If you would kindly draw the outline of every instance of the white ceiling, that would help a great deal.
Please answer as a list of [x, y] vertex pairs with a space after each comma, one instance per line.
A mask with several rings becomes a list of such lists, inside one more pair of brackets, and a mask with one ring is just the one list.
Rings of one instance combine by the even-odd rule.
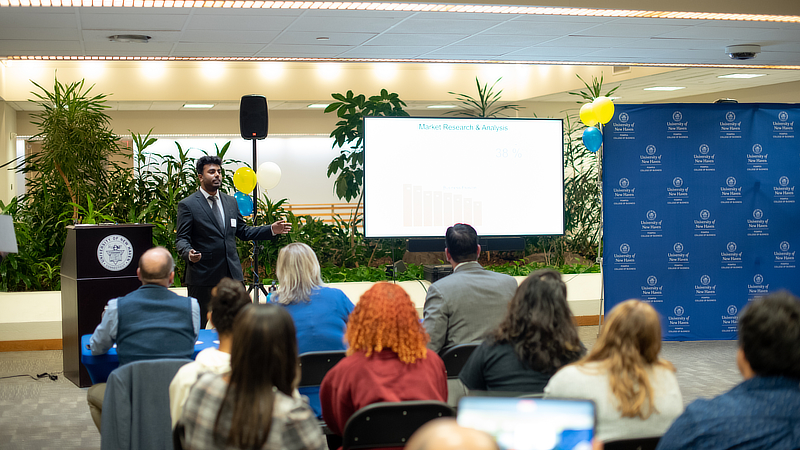
[[[736, 44], [759, 44], [763, 52], [746, 64], [800, 66], [800, 23], [673, 19], [629, 18], [513, 14], [285, 9], [68, 7], [0, 7], [0, 56], [86, 56], [249, 57], [411, 59], [415, 60], [546, 61], [565, 63], [586, 62], [612, 64], [640, 63], [651, 64], [728, 64], [732, 62], [724, 52], [726, 46]], [[110, 42], [108, 36], [118, 34], [140, 34], [152, 36], [151, 42], [143, 44]]]
[[[291, 9], [53, 7], [0, 7], [0, 58], [20, 56], [105, 56], [215, 58], [233, 57], [288, 58], [384, 59], [422, 61], [439, 60], [458, 62], [529, 62], [616, 65], [643, 64], [712, 65], [716, 67], [682, 70], [627, 81], [617, 94], [626, 102], [662, 101], [685, 96], [800, 80], [800, 23], [536, 15]], [[770, 75], [749, 80], [721, 80], [716, 76], [737, 71], [725, 67], [734, 65], [783, 67], [790, 70], [759, 70]], [[759, 44], [763, 50], [755, 59], [741, 62], [730, 60], [723, 48], [736, 44]], [[119, 109], [173, 109], [182, 107], [182, 102], [160, 103], [157, 98], [114, 106]], [[153, 38], [144, 44], [110, 42], [108, 36], [119, 34], [144, 34]], [[685, 90], [643, 95], [643, 87], [679, 83]], [[575, 98], [563, 93], [541, 96], [538, 101], [571, 101]], [[270, 106], [284, 109], [305, 108], [307, 101]], [[215, 109], [238, 109], [238, 101], [216, 103]], [[21, 102], [16, 109], [30, 108]], [[425, 101], [415, 106], [425, 108]]]

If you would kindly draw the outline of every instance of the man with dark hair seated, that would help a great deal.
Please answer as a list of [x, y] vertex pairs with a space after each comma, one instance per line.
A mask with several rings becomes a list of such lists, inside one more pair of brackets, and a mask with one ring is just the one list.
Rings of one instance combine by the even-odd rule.
[[513, 277], [484, 269], [477, 261], [481, 250], [475, 229], [469, 225], [459, 223], [447, 229], [445, 239], [445, 255], [448, 261], [453, 267], [453, 273], [433, 283], [428, 289], [423, 312], [424, 318], [423, 325], [430, 336], [429, 348], [437, 352], [444, 348], [459, 344], [480, 341], [487, 332], [494, 329], [500, 322], [505, 314], [508, 304], [516, 292], [518, 284]]
[[700, 399], [693, 402], [673, 424], [659, 442], [657, 450], [688, 449], [721, 450], [727, 449], [748, 450], [752, 449], [791, 450], [800, 448], [800, 299], [783, 290], [753, 301], [742, 312], [739, 319], [739, 348], [737, 354], [737, 365], [745, 380], [725, 394], [713, 399]]

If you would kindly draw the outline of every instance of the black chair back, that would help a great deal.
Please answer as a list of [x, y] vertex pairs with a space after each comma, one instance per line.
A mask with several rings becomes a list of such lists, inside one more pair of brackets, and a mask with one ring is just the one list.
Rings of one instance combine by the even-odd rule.
[[480, 344], [481, 343], [470, 343], [466, 344], [460, 344], [447, 348], [441, 350], [439, 354], [444, 363], [448, 379], [457, 379], [459, 374], [469, 357]]
[[604, 450], [655, 450], [660, 439], [660, 435], [656, 437], [638, 438], [612, 441], [604, 443]]
[[360, 409], [350, 417], [345, 426], [342, 444], [343, 450], [370, 448], [393, 447], [403, 447], [414, 432], [429, 421], [441, 417], [452, 417], [456, 415], [454, 409], [445, 403], [437, 401], [406, 401], [404, 402], [385, 402], [372, 404]]
[[301, 371], [301, 379], [298, 387], [313, 387], [321, 385], [323, 379], [327, 372], [342, 359], [346, 356], [345, 350], [307, 352], [299, 355]]

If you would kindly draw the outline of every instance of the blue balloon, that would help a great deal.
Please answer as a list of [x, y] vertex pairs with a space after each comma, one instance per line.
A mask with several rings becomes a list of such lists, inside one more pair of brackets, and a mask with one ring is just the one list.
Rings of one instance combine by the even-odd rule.
[[240, 213], [244, 216], [250, 216], [253, 212], [253, 204], [252, 200], [248, 195], [241, 192], [235, 192], [234, 196], [237, 202]]
[[586, 148], [592, 152], [597, 152], [601, 146], [603, 141], [603, 137], [601, 131], [597, 128], [593, 127], [589, 127], [585, 129], [582, 138], [583, 142]]

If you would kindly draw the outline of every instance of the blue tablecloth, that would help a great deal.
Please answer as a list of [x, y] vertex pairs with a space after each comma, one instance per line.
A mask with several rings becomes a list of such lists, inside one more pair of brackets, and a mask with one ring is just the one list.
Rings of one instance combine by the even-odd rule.
[[[93, 384], [102, 383], [106, 382], [110, 373], [119, 366], [116, 345], [109, 350], [107, 354], [92, 356], [89, 346], [91, 334], [81, 336], [81, 362], [86, 368]], [[202, 329], [199, 333], [198, 339], [195, 345], [193, 359], [201, 350], [212, 347], [219, 348], [218, 336], [216, 330], [208, 330]]]

